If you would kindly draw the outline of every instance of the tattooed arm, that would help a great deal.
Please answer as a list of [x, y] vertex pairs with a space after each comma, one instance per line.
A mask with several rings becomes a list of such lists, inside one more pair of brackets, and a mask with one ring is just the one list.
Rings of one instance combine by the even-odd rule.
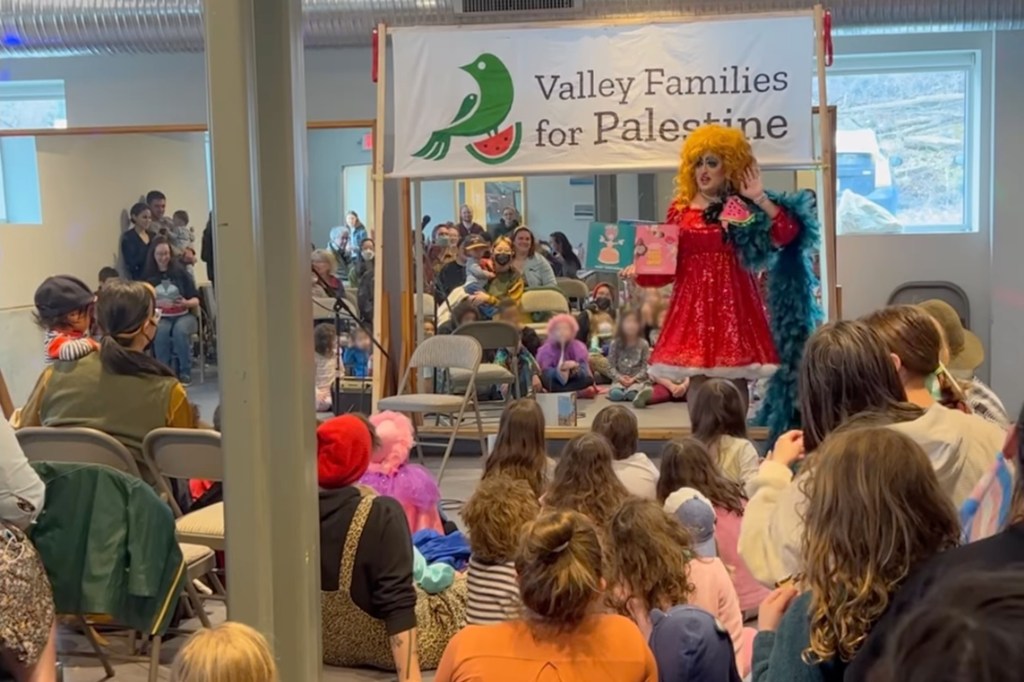
[[395, 664], [399, 682], [422, 682], [421, 674], [416, 647], [417, 630], [415, 628], [390, 636], [390, 643], [391, 649]]

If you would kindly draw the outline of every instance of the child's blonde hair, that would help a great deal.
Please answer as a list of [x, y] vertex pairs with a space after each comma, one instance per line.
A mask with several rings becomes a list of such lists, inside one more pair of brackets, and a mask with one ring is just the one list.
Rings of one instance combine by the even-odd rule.
[[241, 623], [225, 622], [215, 627], [198, 631], [188, 640], [176, 656], [171, 668], [171, 682], [278, 682], [278, 675], [275, 662], [266, 639], [254, 629]]

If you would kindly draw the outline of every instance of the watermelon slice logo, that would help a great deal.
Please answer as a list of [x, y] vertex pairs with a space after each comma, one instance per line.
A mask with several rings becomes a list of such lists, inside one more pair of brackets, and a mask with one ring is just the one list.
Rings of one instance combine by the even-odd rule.
[[453, 137], [466, 138], [471, 140], [464, 148], [475, 160], [488, 165], [497, 165], [508, 161], [518, 152], [522, 139], [522, 122], [516, 122], [502, 129], [514, 103], [514, 87], [511, 75], [502, 61], [493, 54], [483, 53], [470, 63], [458, 68], [471, 76], [478, 87], [478, 92], [471, 92], [465, 95], [454, 117], [449, 124], [432, 132], [424, 145], [413, 156], [434, 161], [441, 161], [449, 154]]

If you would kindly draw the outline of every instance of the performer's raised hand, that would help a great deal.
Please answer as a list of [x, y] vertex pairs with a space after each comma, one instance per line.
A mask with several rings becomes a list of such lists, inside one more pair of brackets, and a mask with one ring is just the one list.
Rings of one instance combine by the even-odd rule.
[[742, 184], [740, 190], [740, 194], [751, 201], [757, 203], [764, 198], [764, 187], [760, 169], [756, 161], [746, 169], [743, 174]]

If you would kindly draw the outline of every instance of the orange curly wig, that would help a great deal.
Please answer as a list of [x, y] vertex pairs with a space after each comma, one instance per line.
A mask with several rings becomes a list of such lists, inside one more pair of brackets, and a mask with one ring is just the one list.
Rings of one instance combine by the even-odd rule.
[[713, 124], [707, 124], [699, 127], [688, 136], [682, 148], [679, 172], [676, 179], [676, 202], [682, 206], [686, 206], [698, 192], [695, 177], [696, 166], [700, 159], [709, 153], [719, 157], [724, 164], [727, 180], [735, 192], [741, 186], [743, 172], [756, 162], [749, 142], [739, 129]]

